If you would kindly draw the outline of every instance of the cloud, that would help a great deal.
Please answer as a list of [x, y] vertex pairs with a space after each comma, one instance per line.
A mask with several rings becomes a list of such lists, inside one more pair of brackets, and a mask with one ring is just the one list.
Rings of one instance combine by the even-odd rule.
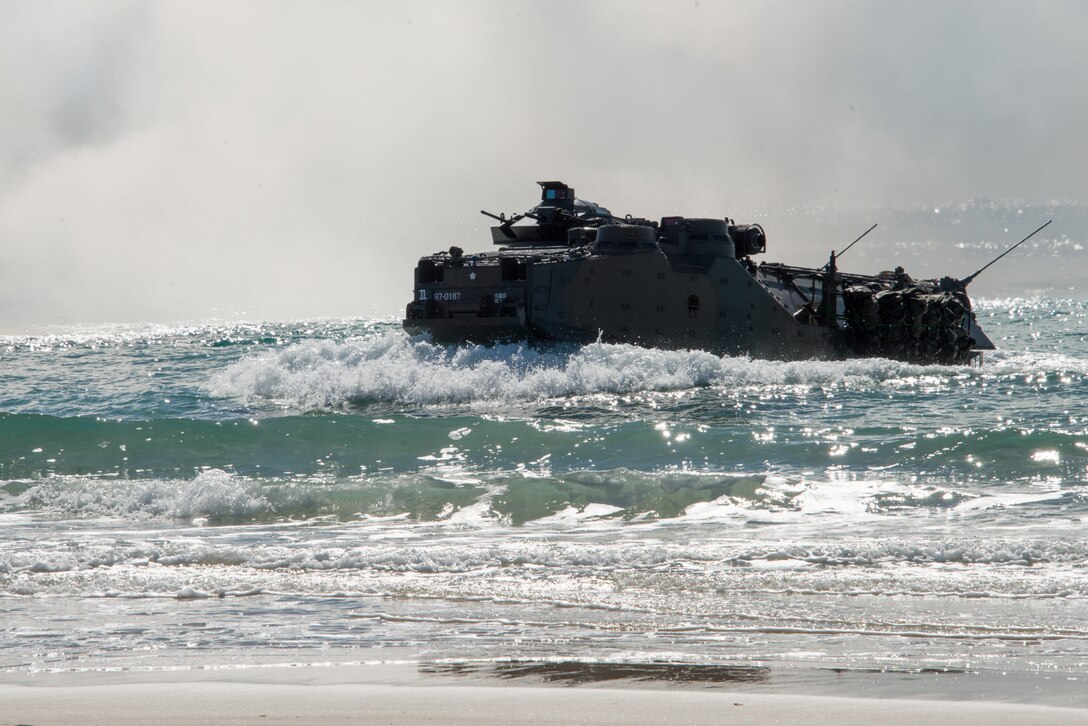
[[514, 211], [532, 203], [537, 178], [561, 178], [617, 212], [747, 216], [801, 206], [856, 207], [948, 203], [974, 198], [1078, 198], [1088, 186], [1082, 121], [1088, 108], [1088, 88], [1080, 80], [1088, 60], [1088, 10], [1078, 3], [917, 2], [576, 3], [490, 2], [444, 3], [131, 2], [96, 0], [87, 3], [47, 2], [0, 6], [0, 88], [7, 100], [0, 149], [0, 313], [6, 325], [91, 320], [169, 319], [241, 313], [255, 317], [395, 313], [407, 302], [415, 257], [447, 246], [485, 247], [487, 224], [476, 210]]

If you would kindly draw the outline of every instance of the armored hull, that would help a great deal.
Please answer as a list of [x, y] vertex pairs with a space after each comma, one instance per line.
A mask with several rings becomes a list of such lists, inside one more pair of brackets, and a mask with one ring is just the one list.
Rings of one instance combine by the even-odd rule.
[[[766, 238], [759, 225], [738, 225], [733, 220], [666, 217], [658, 221], [614, 216], [601, 206], [575, 199], [573, 190], [559, 182], [542, 182], [542, 203], [523, 215], [494, 217], [501, 224], [491, 229], [498, 251], [465, 255], [458, 247], [421, 258], [415, 270], [414, 300], [407, 306], [404, 328], [411, 334], [428, 333], [436, 343], [532, 341], [613, 342], [663, 348], [703, 349], [717, 353], [775, 359], [838, 358], [878, 355], [918, 363], [964, 363], [993, 345], [976, 323], [966, 291], [952, 279], [914, 281], [902, 271], [866, 276], [839, 272], [834, 254], [825, 268], [817, 269], [756, 262], [751, 258], [765, 251]], [[537, 224], [514, 226], [526, 216]]]

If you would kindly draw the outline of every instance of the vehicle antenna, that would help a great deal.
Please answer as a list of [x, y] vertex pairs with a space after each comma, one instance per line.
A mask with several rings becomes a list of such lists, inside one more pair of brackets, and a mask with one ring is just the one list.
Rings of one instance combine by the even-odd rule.
[[878, 226], [875, 222], [873, 225], [844, 249], [836, 254], [837, 258], [841, 256], [863, 238], [869, 234], [870, 232]]
[[[834, 254], [836, 258], [840, 257], [874, 229], [879, 225], [875, 222], [870, 228], [863, 233], [844, 249], [840, 252]], [[827, 269], [829, 263], [820, 269]]]
[[1039, 227], [984, 266], [972, 274], [960, 281], [960, 285], [964, 288], [969, 284], [980, 274], [1003, 257], [1011, 252], [1050, 224], [1054, 220], [1049, 220]]

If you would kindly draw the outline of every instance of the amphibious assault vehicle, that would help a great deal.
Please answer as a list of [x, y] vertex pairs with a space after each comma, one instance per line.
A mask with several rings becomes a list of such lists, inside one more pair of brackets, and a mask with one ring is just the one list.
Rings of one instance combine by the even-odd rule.
[[[912, 280], [902, 268], [873, 276], [840, 272], [834, 251], [825, 267], [816, 269], [753, 261], [766, 250], [766, 234], [759, 224], [736, 224], [734, 220], [669, 216], [656, 220], [613, 215], [607, 208], [576, 198], [574, 189], [559, 181], [544, 181], [541, 202], [527, 212], [508, 216], [481, 212], [499, 223], [490, 229], [498, 251], [468, 254], [456, 246], [420, 259], [415, 271], [414, 298], [407, 306], [404, 328], [411, 334], [429, 333], [435, 343], [533, 341], [612, 342], [671, 349], [702, 349], [724, 354], [776, 359], [883, 357], [918, 363], [962, 364], [995, 347], [975, 321], [965, 287], [971, 279]], [[525, 218], [534, 224], [516, 225]]]

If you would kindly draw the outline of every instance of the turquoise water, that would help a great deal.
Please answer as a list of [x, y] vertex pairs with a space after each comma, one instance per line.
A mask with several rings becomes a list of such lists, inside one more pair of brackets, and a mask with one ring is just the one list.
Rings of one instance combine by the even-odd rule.
[[1005, 699], [1084, 705], [1076, 684], [1088, 677], [1088, 347], [1088, 302], [1051, 298], [1006, 298], [977, 302], [978, 320], [999, 346], [981, 368], [920, 367], [886, 360], [781, 363], [625, 346], [445, 348], [407, 337], [394, 321], [357, 319], [284, 323], [115, 326], [0, 338], [0, 668], [10, 671], [395, 661], [460, 672], [511, 663], [677, 664], [763, 674], [754, 681], [831, 689], [841, 674], [897, 673], [947, 696], [967, 680], [1002, 684]]

